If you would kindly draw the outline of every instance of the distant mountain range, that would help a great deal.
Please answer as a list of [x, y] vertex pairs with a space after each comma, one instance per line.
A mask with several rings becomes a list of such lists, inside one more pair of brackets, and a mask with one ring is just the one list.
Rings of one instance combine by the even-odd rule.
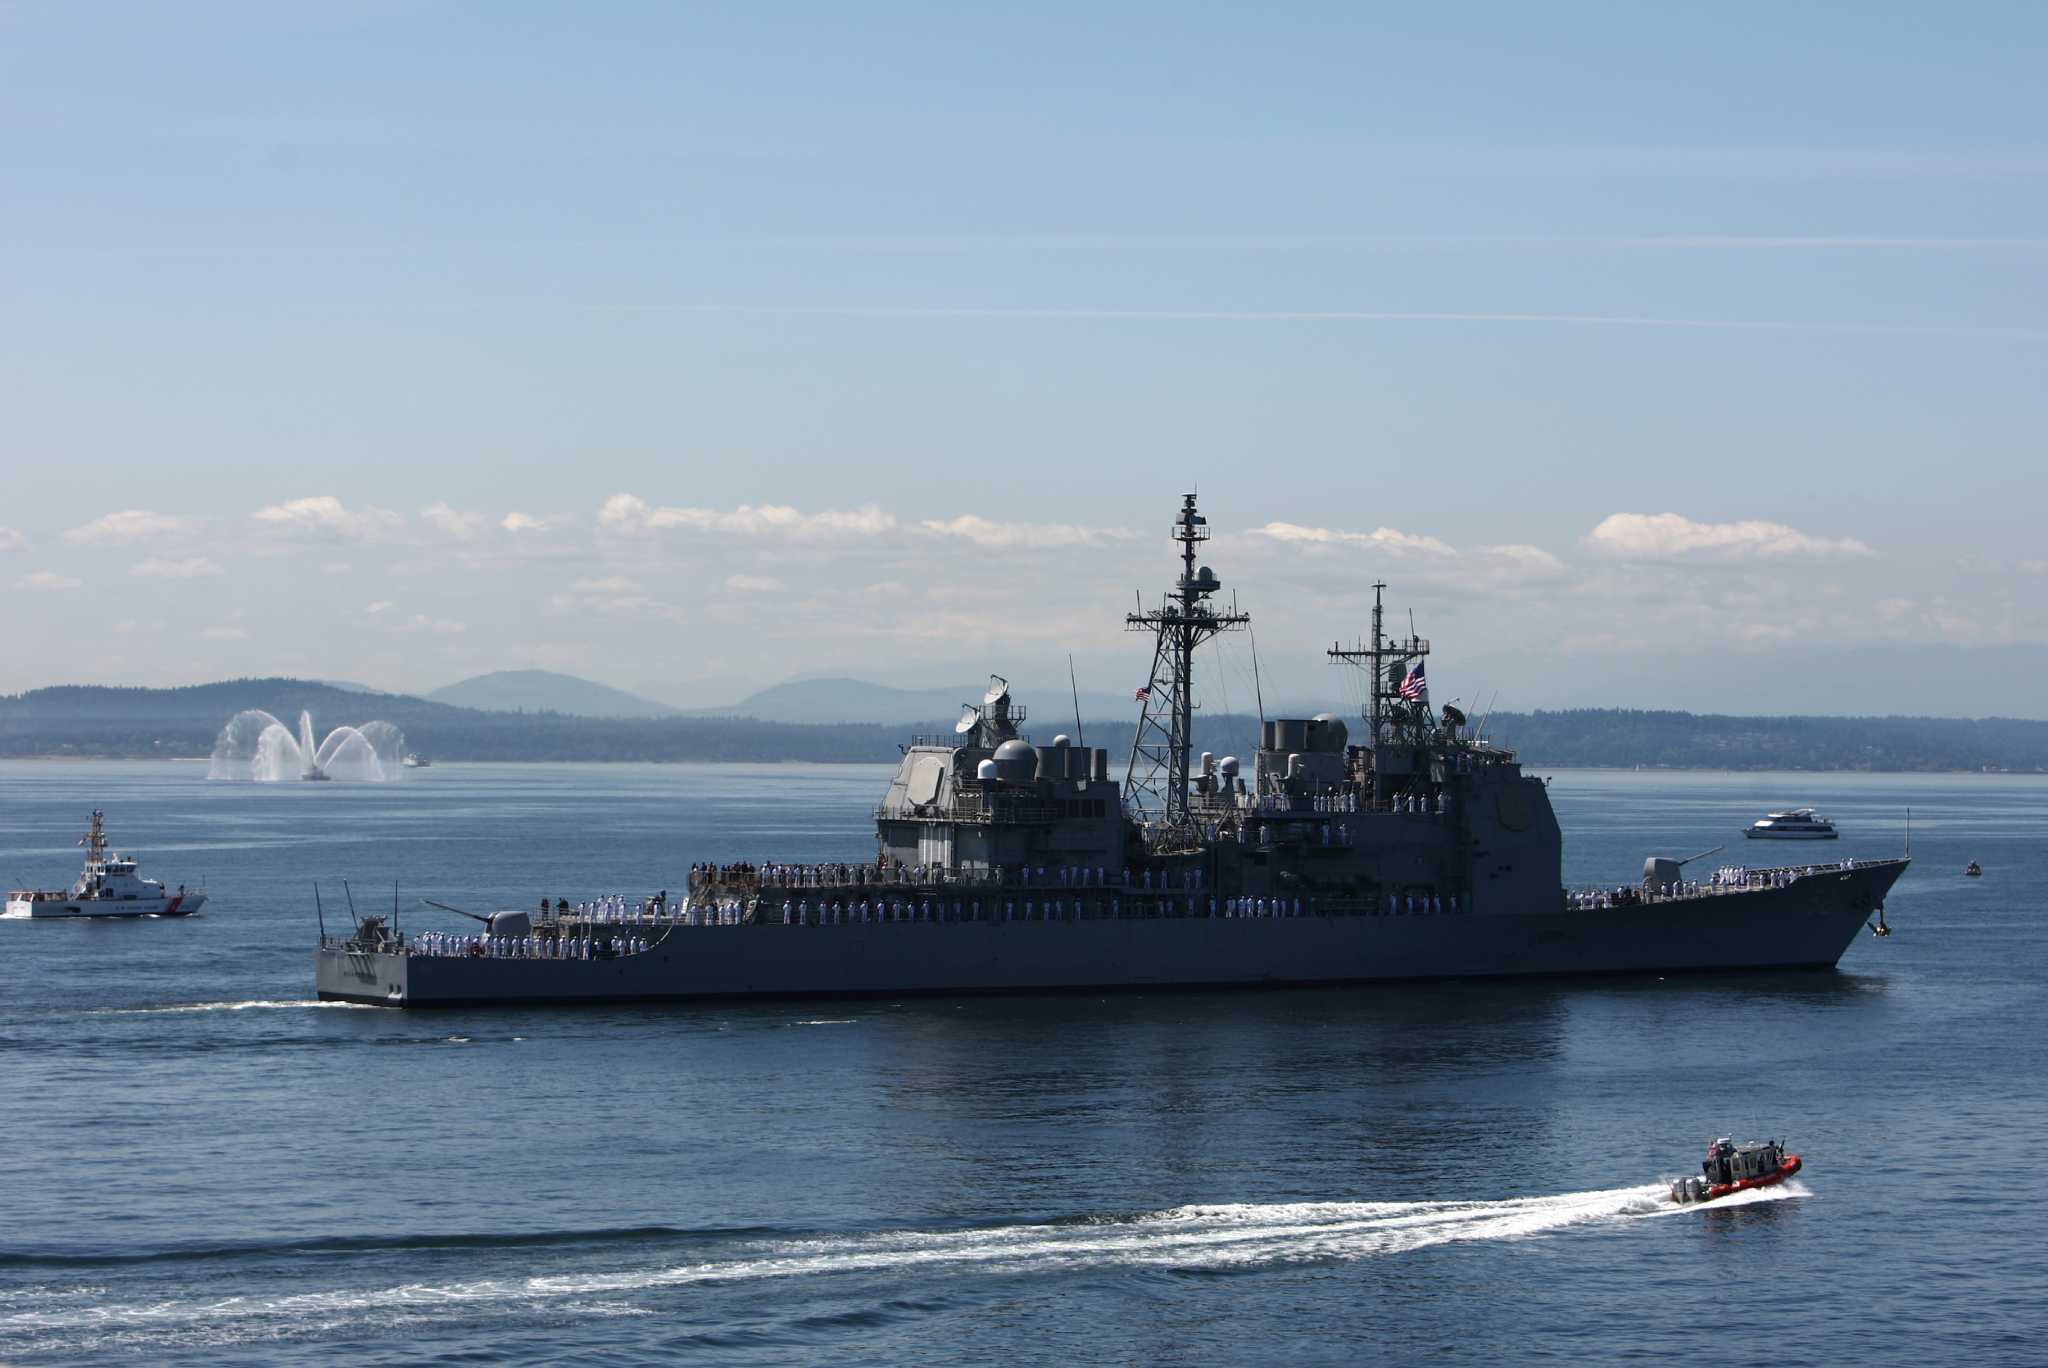
[[542, 670], [507, 670], [476, 676], [430, 691], [423, 696], [429, 700], [472, 709], [505, 712], [553, 712], [593, 718], [643, 718], [681, 715], [683, 711], [615, 688], [570, 675]]
[[[761, 719], [809, 723], [865, 723], [911, 725], [958, 719], [965, 704], [982, 702], [988, 686], [987, 680], [938, 688], [902, 689], [849, 678], [791, 680], [758, 691], [729, 706], [685, 710], [693, 716], [747, 716]], [[1068, 691], [1031, 699], [1016, 691], [1017, 700], [1035, 708], [1037, 722], [1057, 730], [1071, 730], [1074, 702]], [[1129, 699], [1096, 694], [1081, 694], [1080, 703], [1084, 719], [1132, 717], [1137, 705]]]
[[[969, 690], [899, 691], [848, 680], [807, 681], [762, 691], [734, 707], [750, 711], [844, 711], [854, 704], [892, 712], [911, 707], [929, 714], [903, 722], [809, 721], [719, 713], [601, 717], [543, 707], [526, 711], [470, 708], [406, 695], [367, 693], [310, 681], [270, 677], [167, 689], [63, 686], [0, 698], [0, 756], [147, 757], [208, 755], [221, 728], [241, 709], [261, 708], [291, 725], [302, 708], [313, 713], [316, 730], [383, 719], [403, 729], [410, 747], [430, 753], [436, 761], [894, 761], [913, 729], [944, 731]], [[1491, 715], [1488, 735], [1516, 749], [1532, 767], [1633, 766], [1729, 770], [2048, 771], [2048, 721], [1906, 717], [1739, 717], [1602, 709]], [[1258, 737], [1255, 717], [1201, 713], [1195, 717], [1194, 748], [1249, 758]], [[1131, 749], [1134, 719], [1086, 722], [1084, 739], [1121, 759]], [[1058, 708], [1026, 724], [1040, 742], [1072, 725]], [[633, 696], [606, 689], [594, 694], [527, 693], [535, 701], [588, 700], [582, 706]]]
[[[549, 712], [595, 718], [726, 717], [808, 724], [856, 723], [913, 726], [957, 719], [964, 703], [981, 701], [988, 687], [985, 681], [933, 688], [903, 689], [850, 678], [823, 678], [786, 681], [757, 691], [729, 705], [679, 708], [575, 676], [544, 670], [512, 670], [476, 676], [425, 693], [425, 699], [457, 706], [500, 712]], [[1130, 699], [1083, 693], [1080, 700], [1084, 718], [1129, 718], [1137, 707]], [[1062, 719], [1072, 722], [1073, 698], [1062, 690], [1054, 697], [1036, 700], [1040, 716], [1056, 725]]]

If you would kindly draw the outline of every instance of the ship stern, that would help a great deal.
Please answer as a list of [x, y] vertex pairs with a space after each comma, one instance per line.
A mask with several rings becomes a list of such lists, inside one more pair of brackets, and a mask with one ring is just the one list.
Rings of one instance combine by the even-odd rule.
[[316, 996], [321, 1000], [396, 1007], [405, 1005], [409, 989], [407, 956], [387, 951], [358, 948], [340, 944], [324, 944], [317, 949], [315, 955]]

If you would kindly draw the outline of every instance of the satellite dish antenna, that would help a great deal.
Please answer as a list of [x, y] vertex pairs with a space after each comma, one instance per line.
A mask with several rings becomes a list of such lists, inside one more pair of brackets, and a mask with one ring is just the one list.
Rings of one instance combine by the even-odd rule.
[[991, 675], [989, 687], [984, 697], [983, 703], [987, 706], [993, 706], [1008, 697], [1009, 691], [1008, 681], [1002, 677]]
[[963, 712], [954, 727], [955, 734], [964, 735], [974, 730], [979, 724], [981, 720], [980, 710], [972, 704], [963, 705]]

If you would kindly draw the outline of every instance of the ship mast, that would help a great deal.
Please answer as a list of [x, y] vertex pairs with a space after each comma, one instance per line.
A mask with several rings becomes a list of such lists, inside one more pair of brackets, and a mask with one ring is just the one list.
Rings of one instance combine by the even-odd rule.
[[77, 843], [86, 849], [88, 862], [104, 859], [108, 843], [104, 830], [104, 817], [103, 810], [94, 810], [91, 815], [88, 831]]
[[1142, 709], [1124, 785], [1125, 804], [1135, 818], [1167, 828], [1184, 826], [1188, 819], [1188, 791], [1192, 714], [1192, 662], [1194, 650], [1214, 634], [1239, 628], [1250, 620], [1247, 614], [1213, 608], [1206, 601], [1222, 587], [1210, 568], [1196, 566], [1196, 547], [1211, 536], [1206, 520], [1197, 512], [1196, 495], [1187, 493], [1171, 536], [1181, 545], [1182, 576], [1155, 609], [1127, 615], [1127, 630], [1152, 632], [1155, 639], [1154, 661], [1147, 686], [1139, 692]]
[[1389, 638], [1384, 632], [1384, 582], [1374, 582], [1370, 647], [1362, 641], [1349, 649], [1335, 643], [1327, 653], [1332, 660], [1359, 666], [1366, 674], [1369, 687], [1363, 716], [1369, 731], [1369, 743], [1377, 753], [1381, 746], [1420, 741], [1427, 724], [1427, 704], [1410, 702], [1402, 697], [1401, 688], [1410, 661], [1419, 661], [1430, 653], [1429, 641], [1413, 634], [1404, 639]]

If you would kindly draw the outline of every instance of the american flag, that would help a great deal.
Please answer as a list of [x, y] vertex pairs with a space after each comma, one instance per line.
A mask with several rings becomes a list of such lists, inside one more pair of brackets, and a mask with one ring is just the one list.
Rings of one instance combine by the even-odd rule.
[[1149, 699], [1150, 689], [1149, 685], [1134, 690], [1134, 701], [1145, 701]]
[[1414, 665], [1409, 669], [1400, 686], [1400, 695], [1404, 700], [1415, 701], [1423, 699], [1426, 695], [1426, 681], [1424, 675], [1424, 662], [1418, 659]]

